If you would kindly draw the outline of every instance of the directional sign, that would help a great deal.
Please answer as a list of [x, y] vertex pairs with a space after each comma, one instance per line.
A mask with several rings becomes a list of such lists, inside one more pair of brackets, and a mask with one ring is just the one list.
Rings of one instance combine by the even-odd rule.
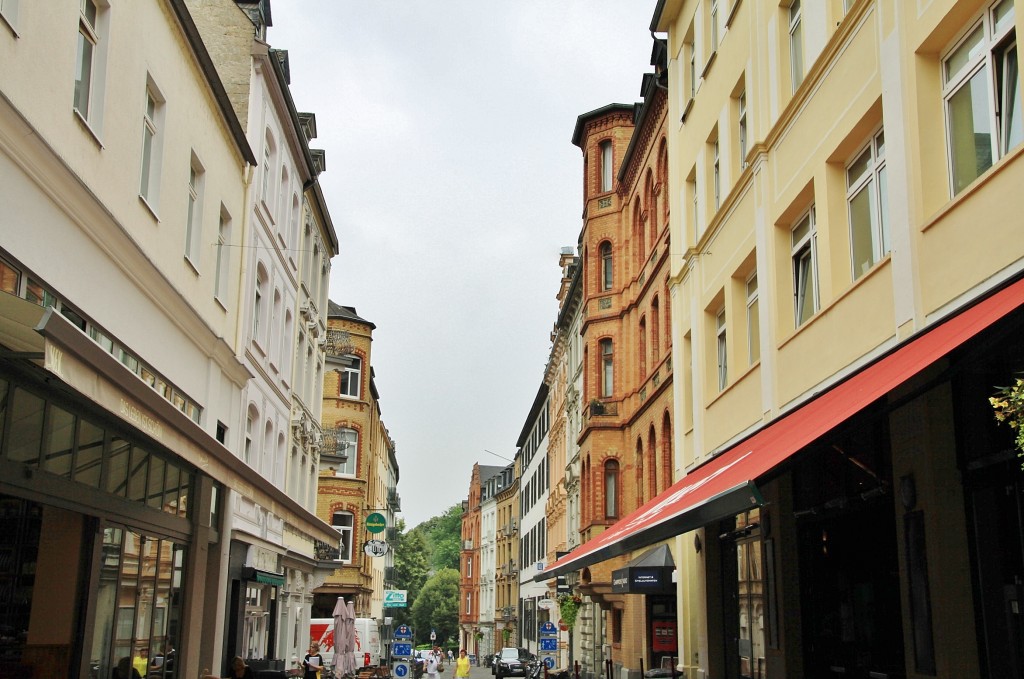
[[406, 662], [396, 662], [393, 666], [393, 675], [399, 679], [403, 679], [411, 675], [410, 665]]
[[412, 657], [412, 643], [392, 643], [392, 657]]
[[367, 516], [365, 523], [367, 531], [375, 534], [383, 532], [387, 527], [386, 518], [381, 513], [374, 512]]
[[395, 629], [394, 636], [395, 639], [405, 639], [410, 640], [414, 637], [411, 628], [405, 624], [401, 624]]
[[540, 639], [540, 652], [554, 652], [558, 650], [558, 641], [557, 637], [546, 637]]
[[546, 656], [543, 661], [548, 670], [553, 669], [555, 664], [555, 659], [551, 656]]
[[436, 639], [436, 632], [432, 629], [429, 637], [431, 641], [435, 641]]
[[540, 624], [539, 631], [540, 635], [557, 635], [558, 631], [554, 622], [547, 621]]

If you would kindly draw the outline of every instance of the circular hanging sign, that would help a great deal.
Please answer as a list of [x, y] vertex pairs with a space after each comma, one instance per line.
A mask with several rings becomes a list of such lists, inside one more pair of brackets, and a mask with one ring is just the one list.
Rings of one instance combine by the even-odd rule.
[[366, 519], [366, 528], [370, 533], [377, 534], [383, 532], [387, 527], [387, 522], [385, 517], [381, 513], [375, 512], [368, 515]]
[[387, 554], [388, 550], [388, 544], [382, 540], [367, 540], [363, 546], [364, 552], [367, 556], [374, 557], [381, 557]]
[[542, 598], [544, 599], [539, 599], [536, 603], [537, 608], [543, 610], [550, 610], [555, 607], [556, 603], [553, 599], [547, 598]]

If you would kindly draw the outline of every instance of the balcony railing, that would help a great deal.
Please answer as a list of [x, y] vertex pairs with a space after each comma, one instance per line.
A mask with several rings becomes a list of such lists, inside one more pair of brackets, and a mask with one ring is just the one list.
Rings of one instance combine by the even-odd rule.
[[400, 511], [401, 509], [400, 496], [396, 490], [393, 489], [388, 491], [388, 496], [387, 498], [389, 506], [395, 511]]

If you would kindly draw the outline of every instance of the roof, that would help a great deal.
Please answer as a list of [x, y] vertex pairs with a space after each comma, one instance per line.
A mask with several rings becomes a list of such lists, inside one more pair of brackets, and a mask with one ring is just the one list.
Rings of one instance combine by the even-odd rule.
[[572, 143], [577, 146], [581, 145], [584, 130], [587, 124], [593, 120], [614, 113], [633, 113], [634, 105], [630, 104], [612, 103], [578, 116], [572, 138]]
[[359, 317], [354, 307], [340, 305], [332, 301], [328, 300], [328, 318], [336, 318], [353, 321], [367, 325], [372, 329], [376, 328], [375, 324], [367, 320]]

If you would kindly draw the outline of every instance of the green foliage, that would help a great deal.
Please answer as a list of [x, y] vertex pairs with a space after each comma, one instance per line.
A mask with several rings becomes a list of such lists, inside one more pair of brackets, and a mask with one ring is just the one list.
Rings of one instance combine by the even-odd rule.
[[416, 641], [421, 642], [429, 641], [429, 635], [432, 629], [436, 632], [438, 646], [443, 644], [447, 641], [458, 636], [459, 593], [460, 572], [454, 569], [442, 569], [430, 577], [423, 586], [412, 606], [411, 613], [412, 623], [415, 631]]
[[[397, 526], [398, 537], [393, 544], [394, 551], [395, 589], [407, 589], [407, 601], [412, 605], [427, 579], [428, 575], [427, 549], [422, 535], [414, 530], [406, 533], [404, 520], [399, 519]], [[394, 609], [392, 614], [396, 621], [411, 624], [410, 608]]]
[[570, 594], [560, 594], [557, 599], [561, 621], [568, 627], [570, 631], [574, 628], [579, 609], [582, 603], [582, 599], [578, 595]]
[[426, 543], [428, 564], [435, 573], [443, 569], [450, 568], [458, 570], [460, 565], [462, 504], [456, 504], [446, 510], [444, 514], [433, 517], [415, 527], [410, 533], [420, 533]]
[[1024, 378], [1017, 377], [1012, 385], [1000, 388], [989, 400], [994, 410], [994, 416], [997, 421], [1006, 423], [1016, 433], [1015, 444], [1020, 455], [1024, 455]]

